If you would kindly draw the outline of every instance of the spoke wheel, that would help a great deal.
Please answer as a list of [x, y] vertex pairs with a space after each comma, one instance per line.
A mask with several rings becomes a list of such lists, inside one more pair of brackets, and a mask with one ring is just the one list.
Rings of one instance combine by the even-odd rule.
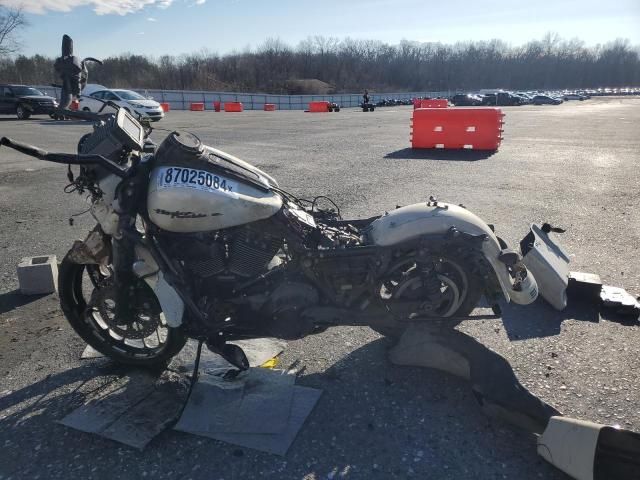
[[482, 283], [480, 278], [473, 274], [464, 260], [446, 256], [433, 257], [431, 262], [418, 264], [413, 257], [408, 257], [395, 264], [381, 284], [379, 294], [388, 311], [398, 319], [398, 326], [372, 327], [377, 332], [389, 337], [399, 337], [406, 327], [403, 320], [408, 319], [419, 321], [452, 317], [463, 317], [469, 315], [478, 303], [482, 293]]
[[74, 264], [66, 256], [60, 267], [59, 284], [61, 306], [68, 321], [81, 338], [98, 351], [118, 362], [132, 365], [154, 367], [163, 364], [180, 351], [187, 339], [180, 328], [171, 328], [166, 321], [153, 291], [143, 282], [136, 286], [136, 294], [132, 303], [129, 307], [130, 315], [121, 319], [116, 313], [115, 292], [108, 269], [100, 270], [97, 266]]

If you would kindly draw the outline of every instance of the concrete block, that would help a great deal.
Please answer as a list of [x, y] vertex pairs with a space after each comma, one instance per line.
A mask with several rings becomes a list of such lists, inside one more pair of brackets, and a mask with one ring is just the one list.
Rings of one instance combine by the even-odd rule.
[[58, 270], [57, 263], [57, 259], [55, 255], [44, 256], [28, 257], [22, 259], [17, 268], [19, 287], [22, 294], [26, 295], [49, 294], [57, 291]]

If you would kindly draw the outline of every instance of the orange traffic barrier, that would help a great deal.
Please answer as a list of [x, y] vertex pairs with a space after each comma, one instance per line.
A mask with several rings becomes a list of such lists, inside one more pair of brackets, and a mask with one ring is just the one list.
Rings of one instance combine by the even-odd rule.
[[414, 110], [412, 119], [411, 132], [411, 138], [412, 148], [434, 148], [457, 149], [497, 150], [502, 140], [503, 112], [498, 108], [471, 108], [459, 107], [455, 109], [443, 108], [423, 108]]
[[205, 104], [201, 102], [196, 102], [198, 103], [191, 103], [190, 106], [190, 110], [193, 111], [204, 111], [205, 109]]
[[79, 101], [77, 100], [72, 100], [71, 104], [70, 105], [70, 110], [73, 111], [78, 111], [79, 109]]
[[447, 108], [448, 106], [448, 100], [446, 99], [420, 99], [420, 105], [416, 108]]
[[170, 111], [170, 104], [168, 103], [160, 103], [160, 105], [162, 109], [165, 113]]
[[309, 102], [309, 107], [308, 111], [311, 112], [315, 113], [322, 112], [328, 112], [329, 110], [329, 106], [330, 102], [326, 101], [311, 101], [313, 102]]
[[275, 104], [265, 103], [264, 106], [264, 111], [274, 111], [276, 110], [276, 106]]
[[215, 113], [216, 112], [220, 112], [221, 110], [221, 101], [214, 101], [213, 103]]
[[242, 112], [243, 110], [243, 104], [239, 102], [225, 102], [224, 105], [224, 111], [227, 112]]

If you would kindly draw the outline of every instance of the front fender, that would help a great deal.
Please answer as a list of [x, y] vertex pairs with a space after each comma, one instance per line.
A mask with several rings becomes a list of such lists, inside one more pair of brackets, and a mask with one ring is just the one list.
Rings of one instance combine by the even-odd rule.
[[[182, 323], [184, 311], [184, 303], [176, 291], [165, 279], [161, 270], [146, 247], [136, 243], [135, 250], [136, 259], [132, 267], [134, 274], [145, 281], [153, 290], [160, 304], [167, 323], [171, 327], [179, 327]], [[90, 264], [107, 265], [111, 254], [111, 242], [109, 237], [105, 235], [101, 228], [98, 226], [92, 230], [84, 241], [76, 241], [66, 256], [73, 263], [86, 265]]]
[[165, 279], [162, 271], [147, 248], [140, 244], [136, 244], [135, 249], [136, 258], [132, 269], [135, 275], [143, 279], [153, 290], [159, 302], [168, 325], [175, 328], [181, 326], [185, 308], [184, 303], [177, 292]]
[[[482, 245], [482, 250], [485, 257], [494, 270], [505, 299], [520, 304], [530, 304], [537, 298], [538, 292], [536, 281], [530, 271], [521, 284], [515, 285], [507, 267], [499, 258], [502, 248], [496, 236], [490, 227], [478, 217], [463, 207], [439, 202], [426, 202], [399, 208], [375, 220], [368, 229], [368, 236], [370, 243], [382, 247], [389, 247], [413, 240], [426, 235], [445, 234], [453, 228], [461, 232], [473, 235], [484, 235], [486, 239]], [[519, 262], [518, 266], [524, 268], [524, 264]]]

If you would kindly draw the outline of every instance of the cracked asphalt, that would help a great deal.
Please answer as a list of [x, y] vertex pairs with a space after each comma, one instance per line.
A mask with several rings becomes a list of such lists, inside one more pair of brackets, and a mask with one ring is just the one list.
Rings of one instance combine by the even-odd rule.
[[[125, 372], [105, 359], [79, 361], [83, 346], [61, 315], [56, 296], [25, 297], [17, 293], [16, 264], [25, 256], [56, 254], [60, 260], [75, 239], [82, 238], [93, 225], [89, 215], [78, 215], [71, 227], [68, 218], [88, 208], [82, 197], [61, 191], [67, 182], [65, 167], [34, 160], [0, 147], [0, 479], [108, 479], [172, 478], [225, 480], [251, 478], [298, 479], [480, 478], [559, 479], [568, 478], [537, 456], [534, 437], [482, 415], [466, 383], [438, 371], [392, 366], [385, 357], [391, 342], [366, 328], [338, 328], [288, 344], [281, 363], [303, 368], [296, 383], [323, 389], [323, 395], [286, 457], [279, 457], [169, 430], [159, 436], [142, 452], [56, 424], [95, 390]], [[209, 144], [247, 160], [275, 176], [283, 188], [299, 196], [329, 195], [340, 205], [344, 217], [365, 217], [434, 196], [466, 207], [496, 227], [496, 231], [515, 247], [532, 223], [547, 222], [568, 229], [559, 239], [572, 256], [571, 270], [599, 273], [604, 282], [640, 295], [640, 180], [640, 98], [601, 98], [552, 106], [506, 107], [504, 143], [491, 157], [470, 152], [412, 151], [409, 147], [410, 107], [385, 107], [370, 113], [347, 109], [337, 113], [269, 112], [215, 113], [170, 112], [152, 136], [159, 141], [170, 129], [190, 130]], [[575, 305], [560, 313], [540, 301], [529, 307], [506, 307], [501, 319], [468, 320], [458, 327], [508, 359], [523, 385], [568, 416], [640, 430], [640, 326], [602, 315], [589, 305]], [[0, 134], [56, 151], [71, 151], [89, 125], [76, 122], [54, 122], [42, 117], [24, 121], [0, 118]]]

